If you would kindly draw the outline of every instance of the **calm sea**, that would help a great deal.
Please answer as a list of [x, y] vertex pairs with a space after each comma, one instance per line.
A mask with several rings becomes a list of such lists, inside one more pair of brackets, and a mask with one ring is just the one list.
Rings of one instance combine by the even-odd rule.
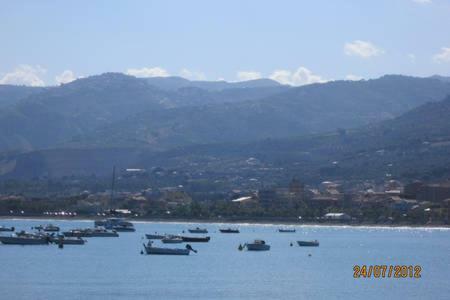
[[[277, 233], [278, 225], [235, 225], [241, 229], [241, 234], [223, 234], [218, 231], [219, 227], [229, 227], [221, 224], [151, 223], [135, 223], [136, 233], [121, 233], [119, 238], [91, 238], [85, 246], [65, 246], [63, 250], [53, 246], [22, 246], [0, 245], [0, 299], [7, 299], [434, 299], [450, 299], [450, 229], [372, 228], [296, 226], [297, 233]], [[177, 234], [198, 225], [207, 228], [212, 240], [208, 243], [190, 243], [199, 253], [186, 256], [161, 256], [141, 255], [144, 233], [160, 232]], [[422, 266], [421, 278], [369, 278], [353, 279], [353, 265], [418, 265]], [[238, 245], [258, 238], [265, 240], [272, 248], [267, 252], [238, 251]], [[40, 220], [0, 220], [0, 224], [30, 231], [30, 227], [51, 222]], [[92, 221], [59, 221], [50, 221], [65, 229], [94, 226]], [[320, 240], [320, 247], [310, 248], [289, 245], [293, 241], [314, 239]], [[169, 247], [183, 247], [179, 245], [165, 245]]]

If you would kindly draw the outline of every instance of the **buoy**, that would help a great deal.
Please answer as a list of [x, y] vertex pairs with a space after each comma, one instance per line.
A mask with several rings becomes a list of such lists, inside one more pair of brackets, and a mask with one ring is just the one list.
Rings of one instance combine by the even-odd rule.
[[63, 249], [64, 246], [62, 245], [64, 245], [63, 242], [59, 242], [58, 244], [58, 248]]
[[311, 257], [313, 255], [309, 254], [308, 253], [308, 257]]
[[290, 244], [291, 248], [293, 245], [292, 241]]
[[142, 249], [140, 253], [142, 256], [144, 253]]

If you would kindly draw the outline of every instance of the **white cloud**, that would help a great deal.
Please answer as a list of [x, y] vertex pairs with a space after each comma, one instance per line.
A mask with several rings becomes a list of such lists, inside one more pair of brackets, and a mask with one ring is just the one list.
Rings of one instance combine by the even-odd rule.
[[322, 83], [328, 81], [318, 75], [314, 74], [308, 69], [304, 67], [299, 67], [296, 71], [284, 70], [276, 70], [271, 74], [269, 78], [279, 82], [283, 84], [287, 84], [296, 86], [309, 84], [316, 83]]
[[65, 84], [73, 81], [77, 79], [77, 78], [74, 73], [70, 70], [65, 70], [60, 74], [55, 77], [55, 81], [59, 84]]
[[179, 75], [187, 79], [194, 80], [205, 80], [206, 78], [205, 74], [201, 72], [193, 71], [192, 71], [188, 69], [184, 68], [180, 71]]
[[11, 72], [7, 73], [0, 79], [0, 84], [24, 85], [33, 86], [44, 86], [45, 82], [39, 77], [46, 73], [45, 69], [38, 65], [34, 66], [26, 65], [20, 65]]
[[260, 72], [252, 71], [238, 71], [236, 76], [239, 81], [244, 81], [260, 79], [262, 77]]
[[171, 75], [164, 69], [159, 67], [157, 67], [149, 68], [143, 67], [145, 68], [137, 69], [127, 69], [126, 74], [138, 77], [166, 77]]
[[441, 50], [441, 52], [436, 54], [433, 56], [433, 60], [438, 63], [446, 63], [450, 62], [450, 47], [442, 47]]
[[414, 2], [420, 4], [431, 4], [432, 2], [432, 0], [411, 0]]
[[363, 78], [363, 77], [351, 74], [348, 74], [345, 78], [345, 80], [356, 81], [362, 80]]
[[369, 58], [374, 56], [378, 56], [384, 53], [384, 51], [373, 44], [371, 42], [359, 40], [355, 40], [355, 41], [348, 43], [347, 42], [344, 46], [344, 51], [346, 55], [353, 56], [358, 56], [364, 58]]

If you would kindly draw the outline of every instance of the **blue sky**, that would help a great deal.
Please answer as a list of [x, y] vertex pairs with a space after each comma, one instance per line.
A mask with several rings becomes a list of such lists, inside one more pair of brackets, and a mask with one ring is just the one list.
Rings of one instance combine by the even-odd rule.
[[339, 79], [373, 78], [392, 73], [419, 76], [429, 76], [435, 74], [450, 75], [450, 0], [395, 0], [261, 1], [233, 1], [172, 1], [7, 1], [1, 3], [0, 50], [0, 83], [36, 85], [54, 85], [81, 77], [112, 71], [128, 73], [138, 76], [152, 76], [181, 75], [190, 79], [225, 80], [233, 81], [264, 77], [296, 85]]

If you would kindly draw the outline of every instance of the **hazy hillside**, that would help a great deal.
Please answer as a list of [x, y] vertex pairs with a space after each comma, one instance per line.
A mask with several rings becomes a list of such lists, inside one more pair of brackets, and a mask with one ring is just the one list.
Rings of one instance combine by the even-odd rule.
[[[269, 139], [248, 143], [226, 143], [180, 147], [167, 151], [156, 152], [145, 148], [77, 149], [59, 149], [33, 152], [16, 155], [3, 155], [0, 159], [0, 174], [6, 177], [20, 177], [41, 176], [48, 173], [54, 176], [96, 174], [102, 176], [110, 175], [112, 164], [120, 168], [133, 167], [150, 169], [156, 167], [170, 168], [199, 176], [205, 176], [210, 180], [222, 178], [226, 174], [247, 177], [268, 178], [274, 182], [286, 180], [293, 176], [300, 176], [304, 181], [313, 182], [328, 179], [378, 179], [386, 177], [415, 179], [428, 178], [440, 178], [450, 176], [450, 96], [443, 101], [425, 104], [406, 113], [392, 120], [388, 120], [375, 125], [347, 131], [342, 130], [325, 134], [279, 139]], [[258, 163], [248, 165], [247, 160], [252, 156]]]
[[166, 150], [172, 147], [198, 144], [246, 142], [269, 138], [282, 138], [327, 132], [342, 128], [354, 128], [392, 118], [426, 102], [439, 100], [450, 93], [450, 83], [437, 79], [400, 76], [385, 76], [379, 79], [364, 81], [338, 81], [293, 88], [279, 85], [270, 80], [260, 80], [236, 83], [188, 81], [177, 77], [142, 79], [117, 73], [108, 73], [82, 79], [57, 87], [46, 88], [23, 98], [15, 97], [17, 103], [0, 109], [0, 151], [28, 151], [58, 147], [73, 148], [105, 148], [142, 147], [157, 150]]
[[24, 86], [6, 85], [0, 85], [0, 109], [9, 106], [16, 104], [22, 99], [34, 94], [39, 93], [49, 88], [35, 87]]

